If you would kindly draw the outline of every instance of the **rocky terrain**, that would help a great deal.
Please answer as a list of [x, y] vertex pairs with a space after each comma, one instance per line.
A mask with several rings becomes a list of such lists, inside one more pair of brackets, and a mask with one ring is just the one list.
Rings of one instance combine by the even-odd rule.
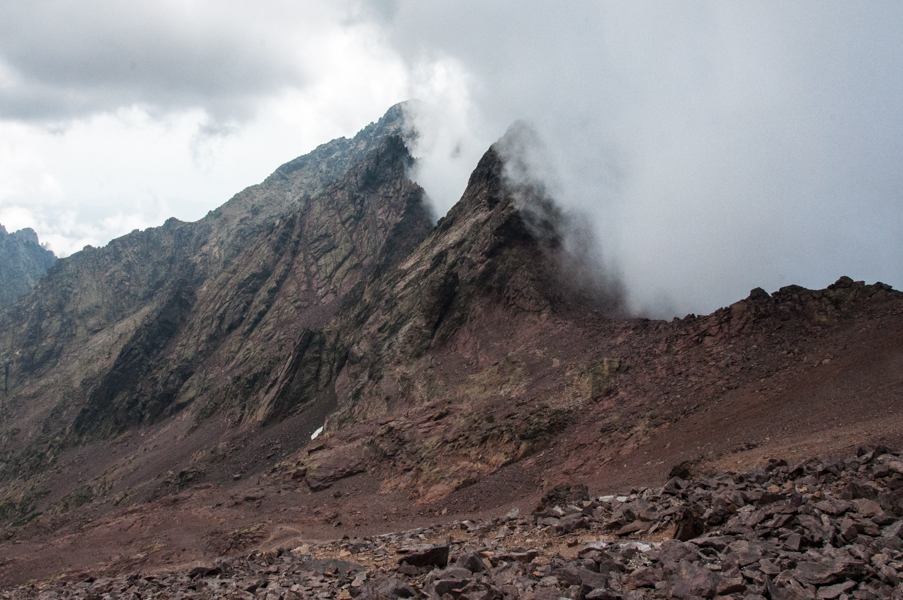
[[463, 520], [396, 533], [352, 538], [223, 558], [180, 572], [133, 572], [108, 578], [81, 571], [59, 581], [21, 587], [2, 594], [3, 598], [321, 598], [463, 598], [469, 600], [672, 598], [870, 599], [903, 597], [903, 455], [880, 447], [861, 447], [856, 457], [824, 461], [811, 460], [795, 465], [776, 459], [744, 473], [722, 472], [692, 478], [684, 465], [676, 467], [664, 487], [635, 489], [620, 496], [590, 497], [584, 485], [561, 485], [549, 491], [531, 513], [522, 515], [518, 509], [490, 520]]
[[35, 231], [27, 228], [10, 233], [0, 224], [0, 306], [11, 304], [31, 291], [47, 270], [57, 260], [53, 252], [42, 246]]
[[[483, 155], [459, 203], [434, 225], [421, 188], [412, 182], [403, 105], [349, 140], [335, 140], [289, 163], [194, 224], [173, 221], [58, 260], [32, 293], [0, 311], [0, 354], [5, 380], [0, 413], [0, 586], [8, 588], [30, 581], [68, 581], [81, 593], [103, 597], [102, 585], [155, 586], [133, 573], [174, 573], [155, 580], [186, 587], [211, 578], [187, 576], [191, 568], [260, 550], [249, 562], [234, 562], [235, 581], [259, 577], [247, 570], [279, 549], [309, 545], [315, 558], [355, 561], [325, 539], [369, 539], [397, 563], [385, 533], [431, 528], [397, 538], [401, 546], [471, 534], [464, 521], [482, 522], [517, 508], [524, 513], [504, 525], [514, 537], [500, 545], [531, 547], [564, 540], [551, 522], [517, 521], [562, 484], [587, 491], [576, 504], [596, 542], [618, 507], [597, 497], [621, 494], [656, 508], [619, 525], [663, 543], [695, 490], [744, 485], [765, 489], [807, 477], [810, 459], [845, 461], [863, 443], [903, 448], [903, 294], [886, 285], [842, 277], [822, 291], [791, 286], [769, 293], [761, 289], [711, 314], [664, 321], [624, 315], [617, 279], [580, 269], [565, 240], [575, 226], [538, 184], [519, 172], [517, 151], [530, 137], [519, 124]], [[767, 471], [771, 483], [711, 474], [759, 468], [778, 456], [806, 472], [777, 465]], [[671, 480], [676, 465], [699, 477], [688, 492], [651, 491]], [[729, 562], [703, 548], [699, 567], [736, 579]], [[301, 551], [280, 554], [266, 569], [306, 569]], [[472, 546], [453, 545], [452, 553], [488, 552], [477, 533]], [[408, 569], [406, 584], [429, 593], [431, 583]], [[864, 471], [895, 462], [881, 453], [860, 464]], [[580, 541], [555, 551], [570, 560], [579, 560]], [[898, 479], [887, 472], [870, 480], [883, 490]], [[744, 583], [751, 593], [771, 594], [762, 579]], [[708, 499], [689, 503], [708, 524]], [[554, 553], [541, 548], [538, 568], [553, 564]], [[735, 506], [738, 515], [759, 501], [751, 495]], [[878, 593], [884, 579], [857, 580]], [[612, 576], [612, 593], [631, 593]], [[638, 595], [661, 592], [638, 584]], [[390, 563], [359, 563], [372, 571]]]

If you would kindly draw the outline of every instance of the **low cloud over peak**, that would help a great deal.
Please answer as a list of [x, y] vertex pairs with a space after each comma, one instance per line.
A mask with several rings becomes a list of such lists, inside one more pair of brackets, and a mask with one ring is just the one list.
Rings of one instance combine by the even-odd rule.
[[[458, 66], [468, 84], [466, 102], [445, 108], [461, 126], [460, 140], [477, 131], [485, 148], [515, 119], [528, 119], [544, 141], [559, 182], [553, 194], [563, 207], [587, 213], [608, 257], [617, 258], [635, 311], [665, 316], [708, 312], [743, 297], [755, 286], [773, 290], [791, 283], [822, 288], [844, 274], [903, 287], [903, 181], [903, 103], [903, 49], [895, 23], [903, 22], [903, 6], [889, 1], [864, 5], [830, 2], [736, 4], [716, 2], [620, 4], [577, 1], [564, 10], [545, 1], [454, 4], [399, 0], [380, 22], [393, 46], [414, 68], [429, 58]], [[421, 175], [430, 196], [455, 197], [429, 188], [430, 169], [442, 170], [448, 147], [432, 153]], [[457, 139], [454, 131], [444, 131], [444, 139]], [[445, 122], [434, 115], [426, 125]]]
[[433, 0], [265, 0], [259, 3], [89, 0], [77, 3], [54, 0], [38, 4], [17, 2], [0, 5], [0, 218], [18, 228], [31, 225], [65, 254], [87, 243], [101, 244], [128, 227], [157, 225], [167, 216], [194, 220], [287, 161], [334, 137], [351, 135], [401, 99], [420, 98], [430, 108], [417, 110], [417, 178], [442, 215], [460, 196], [478, 158], [517, 118], [531, 122], [544, 145], [555, 184], [548, 191], [565, 211], [583, 214], [607, 261], [617, 261], [634, 311], [666, 316], [708, 312], [762, 287], [770, 291], [791, 283], [822, 288], [842, 274], [903, 287], [903, 87], [903, 44], [898, 31], [903, 12], [900, 2], [689, 2], [604, 3], [576, 0], [565, 7], [543, 0], [444, 3]]

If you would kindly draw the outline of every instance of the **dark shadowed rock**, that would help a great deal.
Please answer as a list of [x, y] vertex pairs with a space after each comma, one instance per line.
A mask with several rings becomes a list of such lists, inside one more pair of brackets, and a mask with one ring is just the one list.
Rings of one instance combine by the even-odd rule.
[[480, 573], [488, 570], [488, 566], [479, 554], [471, 552], [461, 557], [457, 561], [460, 566], [467, 569], [473, 573]]
[[705, 530], [705, 523], [696, 513], [692, 508], [688, 507], [683, 509], [677, 523], [677, 527], [673, 538], [680, 541], [687, 541], [697, 537], [703, 534]]
[[567, 503], [575, 503], [585, 501], [589, 498], [587, 485], [582, 485], [560, 484], [545, 494], [540, 501], [535, 510], [537, 512], [544, 511], [546, 508]]
[[449, 555], [449, 545], [441, 545], [418, 551], [413, 551], [401, 557], [398, 561], [399, 564], [406, 563], [412, 566], [423, 567], [431, 566], [443, 568], [447, 566]]

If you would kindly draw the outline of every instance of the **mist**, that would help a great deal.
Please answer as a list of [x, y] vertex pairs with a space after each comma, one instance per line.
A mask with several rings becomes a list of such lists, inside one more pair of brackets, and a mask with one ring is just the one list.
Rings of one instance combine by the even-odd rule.
[[368, 15], [384, 29], [389, 44], [403, 57], [414, 80], [413, 93], [432, 107], [415, 116], [422, 141], [415, 150], [421, 166], [415, 175], [442, 214], [461, 196], [468, 175], [482, 153], [518, 118], [531, 123], [547, 151], [539, 177], [548, 178], [550, 193], [566, 212], [586, 215], [604, 256], [623, 278], [632, 312], [665, 317], [707, 313], [745, 297], [754, 286], [771, 291], [790, 284], [822, 288], [842, 275], [903, 287], [903, 143], [903, 43], [896, 24], [903, 22], [903, 7], [895, 3], [646, 3], [626, 6], [575, 1], [565, 11], [547, 2], [454, 3], [400, 1], [386, 4]]
[[418, 97], [415, 176], [441, 216], [458, 200], [479, 157], [518, 119], [530, 123], [544, 150], [533, 170], [566, 216], [582, 226], [603, 274], [620, 273], [630, 312], [664, 317], [706, 313], [744, 297], [756, 286], [772, 291], [791, 283], [819, 289], [844, 276], [903, 287], [903, 41], [903, 6], [898, 2], [668, 2], [618, 3], [576, 0], [564, 6], [544, 0], [440, 3], [433, 0], [265, 0], [252, 6], [235, 2], [132, 2], [126, 10], [110, 0], [70, 3], [53, 0], [48, 4], [7, 3], [0, 6], [0, 221], [14, 228], [33, 227], [61, 256], [172, 217], [196, 220], [246, 186], [259, 182], [280, 164], [338, 136], [351, 136], [397, 102]]

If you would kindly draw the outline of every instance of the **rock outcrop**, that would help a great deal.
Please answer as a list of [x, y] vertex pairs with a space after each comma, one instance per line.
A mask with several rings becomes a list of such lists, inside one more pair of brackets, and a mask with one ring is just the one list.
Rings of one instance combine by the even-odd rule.
[[30, 292], [48, 269], [52, 266], [56, 259], [52, 251], [42, 246], [35, 231], [27, 228], [10, 233], [0, 224], [0, 306], [8, 305]]

